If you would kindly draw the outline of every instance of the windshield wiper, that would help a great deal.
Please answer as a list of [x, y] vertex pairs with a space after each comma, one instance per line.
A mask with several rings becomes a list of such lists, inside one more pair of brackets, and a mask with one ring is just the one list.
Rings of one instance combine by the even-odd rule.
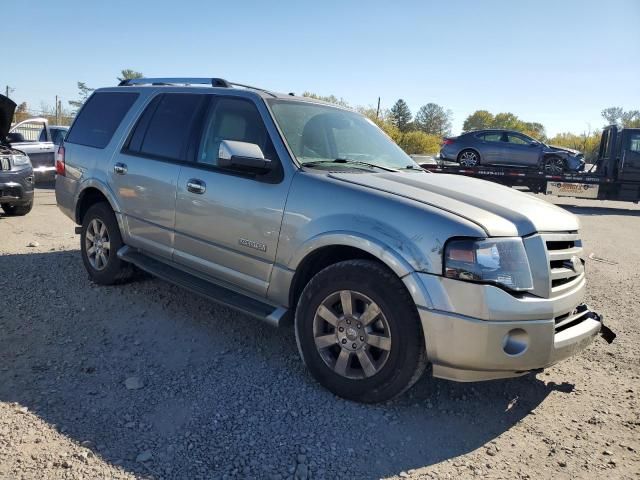
[[398, 172], [399, 170], [391, 168], [362, 161], [342, 158], [338, 158], [333, 160], [321, 160], [306, 162], [303, 163], [304, 166], [311, 166], [321, 164], [333, 163], [344, 164], [351, 164], [367, 166], [372, 168], [376, 168], [384, 170], [390, 172]]

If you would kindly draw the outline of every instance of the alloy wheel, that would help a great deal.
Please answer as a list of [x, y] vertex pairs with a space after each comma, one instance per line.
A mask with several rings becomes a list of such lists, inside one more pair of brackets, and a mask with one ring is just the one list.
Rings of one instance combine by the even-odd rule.
[[94, 218], [88, 225], [85, 235], [85, 242], [86, 254], [90, 264], [95, 269], [99, 271], [104, 269], [107, 265], [110, 253], [110, 243], [109, 234], [106, 225], [98, 218]]
[[555, 175], [562, 174], [564, 170], [564, 163], [562, 159], [557, 157], [553, 157], [546, 160], [544, 164], [544, 169], [546, 173]]
[[331, 294], [324, 299], [317, 309], [314, 318], [313, 331], [316, 348], [326, 365], [339, 375], [352, 379], [368, 378], [378, 373], [384, 366], [389, 357], [392, 341], [388, 321], [379, 307], [372, 299], [361, 293], [351, 290], [342, 290]]
[[460, 156], [460, 158], [459, 163], [464, 166], [468, 167], [472, 167], [478, 165], [479, 161], [478, 155], [475, 152], [471, 151], [464, 151]]

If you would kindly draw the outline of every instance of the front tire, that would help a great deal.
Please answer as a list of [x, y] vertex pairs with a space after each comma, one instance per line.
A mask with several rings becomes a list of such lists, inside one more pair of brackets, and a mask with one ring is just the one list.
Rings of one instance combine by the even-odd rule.
[[99, 285], [112, 285], [126, 280], [133, 275], [133, 266], [117, 257], [117, 251], [124, 245], [122, 239], [117, 221], [114, 213], [109, 205], [101, 202], [91, 206], [83, 218], [81, 232], [81, 253], [83, 262], [91, 280]]
[[416, 306], [401, 280], [384, 266], [372, 260], [348, 260], [329, 266], [314, 276], [302, 292], [296, 309], [295, 326], [296, 338], [301, 357], [315, 379], [334, 394], [347, 399], [368, 403], [382, 402], [400, 395], [414, 384], [423, 373], [427, 363], [424, 339]]
[[545, 173], [552, 175], [559, 175], [563, 173], [566, 169], [566, 165], [564, 160], [560, 157], [553, 155], [547, 157], [543, 159], [542, 164], [542, 168]]
[[470, 167], [474, 167], [480, 165], [480, 155], [475, 150], [468, 149], [461, 151], [457, 158], [458, 162], [461, 166]]
[[32, 209], [33, 205], [33, 201], [31, 201], [23, 205], [19, 205], [1, 204], [2, 208], [6, 215], [11, 216], [23, 216], [29, 213]]

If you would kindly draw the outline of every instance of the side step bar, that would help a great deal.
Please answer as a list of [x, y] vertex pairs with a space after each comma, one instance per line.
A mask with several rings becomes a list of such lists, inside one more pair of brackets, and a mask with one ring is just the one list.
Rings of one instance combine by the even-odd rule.
[[266, 303], [230, 289], [207, 281], [199, 277], [164, 263], [137, 251], [128, 246], [124, 246], [117, 253], [118, 257], [157, 277], [191, 291], [208, 299], [260, 319], [275, 327], [282, 326], [289, 310], [281, 307], [275, 307]]

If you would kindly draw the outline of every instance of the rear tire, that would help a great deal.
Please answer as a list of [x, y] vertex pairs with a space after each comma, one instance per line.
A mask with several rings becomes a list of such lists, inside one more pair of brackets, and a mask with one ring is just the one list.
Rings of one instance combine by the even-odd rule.
[[323, 386], [340, 397], [366, 403], [382, 402], [400, 395], [408, 389], [420, 378], [427, 364], [424, 336], [415, 304], [401, 280], [383, 265], [371, 260], [348, 260], [329, 266], [314, 276], [304, 289], [298, 302], [295, 319], [296, 339], [301, 357], [314, 378]]
[[479, 153], [474, 150], [470, 149], [465, 149], [458, 155], [457, 159], [458, 163], [462, 166], [469, 167], [474, 167], [480, 165], [480, 157]]
[[93, 205], [88, 209], [82, 221], [81, 236], [81, 253], [83, 262], [91, 280], [99, 285], [110, 285], [122, 282], [130, 278], [135, 273], [132, 265], [119, 259], [116, 252], [124, 245], [115, 215], [109, 204], [102, 202]]
[[32, 209], [33, 205], [33, 201], [28, 202], [30, 203], [19, 205], [1, 204], [2, 208], [6, 215], [11, 216], [23, 216], [29, 213]]

